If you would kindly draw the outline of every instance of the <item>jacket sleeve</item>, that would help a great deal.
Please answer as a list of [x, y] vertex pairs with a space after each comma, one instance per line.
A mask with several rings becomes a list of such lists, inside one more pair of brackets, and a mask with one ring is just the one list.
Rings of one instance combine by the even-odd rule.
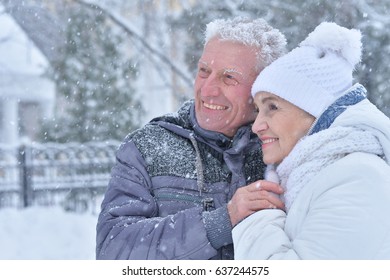
[[158, 210], [156, 202], [150, 192], [151, 186], [151, 181], [146, 171], [144, 160], [133, 143], [131, 141], [121, 145], [117, 152], [117, 163], [112, 169], [110, 182], [103, 201], [97, 225], [97, 234], [96, 259], [208, 259], [214, 256], [217, 252], [210, 244], [202, 217], [202, 207], [191, 208], [165, 217], [158, 217]]
[[253, 214], [236, 226], [233, 230], [233, 240], [236, 259], [373, 259], [390, 258], [390, 222], [388, 218], [390, 211], [390, 171], [389, 166], [385, 166], [384, 161], [375, 156], [360, 158], [356, 154], [348, 159], [342, 160], [326, 169], [301, 191], [287, 215], [281, 210], [263, 210]]

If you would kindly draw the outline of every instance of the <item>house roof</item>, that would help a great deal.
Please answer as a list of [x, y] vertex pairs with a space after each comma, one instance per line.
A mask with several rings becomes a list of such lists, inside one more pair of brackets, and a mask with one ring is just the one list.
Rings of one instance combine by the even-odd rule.
[[[44, 72], [48, 65], [48, 61], [45, 57], [28, 37], [25, 33], [13, 19], [14, 18], [3, 12], [0, 15], [0, 98], [16, 98], [24, 100], [54, 100], [54, 83], [47, 78], [43, 76]], [[2, 10], [0, 5], [0, 11]]]

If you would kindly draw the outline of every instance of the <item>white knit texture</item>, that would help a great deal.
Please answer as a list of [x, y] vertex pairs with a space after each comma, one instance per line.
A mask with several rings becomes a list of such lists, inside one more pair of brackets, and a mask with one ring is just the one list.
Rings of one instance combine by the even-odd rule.
[[[345, 94], [352, 85], [353, 81], [352, 73], [355, 65], [360, 59], [361, 49], [360, 37], [355, 34], [359, 31], [346, 29], [335, 24], [323, 23], [314, 30], [300, 46], [274, 62], [260, 73], [253, 85], [252, 90], [252, 95], [262, 91], [274, 94], [299, 107], [305, 111], [318, 118], [325, 109], [340, 97]], [[347, 57], [344, 56], [351, 50], [352, 54]], [[344, 35], [343, 40], [340, 39], [340, 33]], [[327, 44], [323, 43], [326, 38]]]
[[316, 175], [324, 168], [350, 153], [357, 152], [365, 152], [379, 155], [383, 155], [383, 150], [377, 138], [371, 132], [367, 131], [358, 130], [352, 127], [337, 127], [322, 131], [310, 136], [301, 139], [290, 153], [277, 168], [277, 172], [281, 181], [281, 185], [285, 190], [284, 197], [286, 209], [288, 211], [302, 188]]
[[359, 30], [353, 29], [349, 30], [349, 29], [339, 26], [332, 22], [323, 22], [311, 33], [308, 36], [304, 41], [300, 43], [300, 46], [311, 46], [322, 50], [323, 51], [332, 51], [338, 53], [339, 56], [343, 58], [353, 67], [360, 62], [361, 56], [361, 50], [362, 46], [361, 39], [362, 36]]

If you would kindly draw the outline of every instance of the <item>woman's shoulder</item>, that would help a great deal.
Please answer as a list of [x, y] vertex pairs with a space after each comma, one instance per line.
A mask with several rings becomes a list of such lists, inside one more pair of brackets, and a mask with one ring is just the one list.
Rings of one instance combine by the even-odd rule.
[[329, 170], [324, 169], [324, 172], [334, 173], [335, 174], [342, 177], [346, 177], [366, 179], [369, 178], [374, 177], [378, 179], [390, 180], [390, 165], [388, 165], [384, 159], [377, 155], [361, 152], [356, 152], [348, 155], [329, 166]]
[[348, 155], [325, 168], [310, 182], [311, 188], [315, 195], [320, 196], [326, 192], [330, 192], [334, 194], [353, 196], [363, 195], [367, 193], [386, 197], [390, 201], [390, 167], [381, 157], [367, 153], [357, 152]]

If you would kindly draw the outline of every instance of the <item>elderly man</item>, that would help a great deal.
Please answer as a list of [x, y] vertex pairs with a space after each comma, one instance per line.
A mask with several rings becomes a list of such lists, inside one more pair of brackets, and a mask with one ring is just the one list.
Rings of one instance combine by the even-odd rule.
[[112, 171], [111, 178], [103, 203], [97, 226], [97, 259], [234, 259], [231, 228], [254, 211], [266, 208], [284, 208], [283, 203], [270, 192], [279, 194], [283, 191], [279, 185], [263, 181], [263, 166], [258, 138], [251, 131], [251, 125], [257, 115], [250, 92], [253, 82], [262, 69], [284, 53], [286, 44], [284, 36], [261, 19], [251, 20], [236, 18], [231, 20], [217, 20], [207, 25], [204, 50], [199, 62], [194, 88], [195, 99], [187, 102], [175, 113], [156, 118], [142, 128], [129, 134], [117, 151], [117, 162]]

